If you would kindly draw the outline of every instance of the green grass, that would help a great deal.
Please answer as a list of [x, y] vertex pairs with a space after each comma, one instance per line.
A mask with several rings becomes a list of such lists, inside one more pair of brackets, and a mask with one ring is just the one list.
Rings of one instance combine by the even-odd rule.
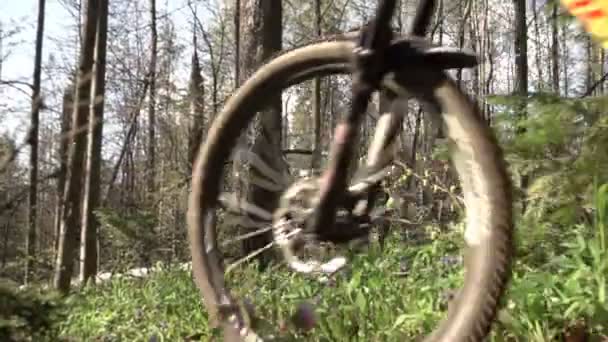
[[[382, 254], [373, 248], [369, 254], [354, 257], [351, 270], [338, 277], [334, 285], [329, 286], [288, 271], [277, 265], [272, 270], [262, 273], [257, 272], [254, 265], [244, 268], [230, 278], [232, 284], [239, 283], [238, 294], [253, 299], [256, 306], [256, 315], [267, 329], [272, 322], [288, 321], [298, 303], [305, 300], [316, 300], [316, 311], [320, 319], [317, 326], [308, 338], [337, 341], [363, 339], [361, 340], [398, 341], [430, 331], [441, 317], [442, 292], [458, 286], [462, 279], [460, 267], [443, 265], [438, 261], [448, 250], [457, 251], [456, 246], [439, 240], [433, 244], [408, 250], [392, 248]], [[190, 335], [206, 341], [211, 335], [205, 314], [189, 272], [176, 269], [168, 269], [154, 274], [146, 280], [117, 280], [95, 287], [87, 288], [66, 300], [69, 316], [59, 325], [62, 335], [79, 340], [115, 337], [120, 340], [147, 341], [153, 334], [166, 341], [182, 340]], [[409, 275], [391, 275], [398, 271], [404, 259], [408, 260]], [[450, 277], [440, 277], [444, 272]]]
[[[453, 255], [458, 248], [446, 237], [425, 246], [402, 248], [393, 240], [383, 255], [374, 249], [352, 260], [352, 270], [339, 277], [333, 286], [327, 286], [290, 272], [278, 266], [265, 273], [258, 273], [253, 265], [233, 274], [229, 281], [233, 284], [239, 284], [238, 293], [253, 300], [256, 306], [256, 316], [261, 319], [260, 329], [265, 332], [277, 332], [278, 322], [288, 321], [298, 303], [305, 300], [313, 300], [319, 320], [315, 329], [309, 334], [294, 333], [289, 337], [317, 341], [396, 341], [411, 340], [432, 331], [444, 313], [445, 302], [440, 293], [460, 286], [462, 279], [462, 271], [459, 266], [447, 266], [440, 262], [442, 255]], [[153, 334], [161, 341], [183, 340], [188, 337], [206, 342], [211, 335], [205, 314], [189, 272], [173, 269], [155, 273], [146, 280], [116, 280], [104, 285], [88, 288], [67, 300], [68, 316], [58, 327], [62, 335], [77, 340], [90, 340], [113, 337], [121, 341], [148, 341]], [[510, 290], [492, 340], [547, 341], [561, 333], [569, 322], [585, 319], [595, 332], [606, 334], [608, 313], [605, 296], [606, 286], [605, 277], [608, 273], [608, 253], [598, 251], [594, 240], [564, 241], [565, 252], [551, 263], [540, 265], [517, 262]], [[409, 266], [409, 273], [406, 277], [394, 275], [405, 258]]]
[[[374, 247], [367, 253], [352, 257], [349, 270], [339, 274], [332, 285], [323, 284], [286, 270], [284, 266], [273, 266], [265, 272], [257, 272], [255, 265], [248, 265], [230, 275], [228, 282], [238, 295], [253, 300], [259, 329], [264, 334], [278, 332], [281, 322], [289, 322], [297, 305], [303, 301], [312, 301], [318, 316], [316, 327], [306, 334], [291, 328], [283, 337], [287, 340], [332, 341], [397, 341], [412, 340], [433, 330], [445, 312], [446, 302], [442, 294], [460, 286], [463, 274], [462, 266], [443, 263], [442, 257], [458, 255], [460, 248], [457, 229], [452, 233], [440, 235], [429, 244], [415, 247], [392, 239], [382, 254]], [[514, 266], [512, 282], [493, 332], [491, 341], [550, 341], [564, 333], [565, 327], [584, 320], [588, 330], [597, 337], [608, 334], [608, 247], [606, 231], [608, 219], [608, 186], [603, 186], [597, 199], [594, 222], [590, 225], [544, 228], [519, 226], [517, 232], [518, 257]], [[16, 296], [0, 291], [0, 308], [12, 308], [0, 311], [0, 340], [10, 341], [6, 335], [22, 336], [24, 331], [51, 327], [50, 331], [72, 341], [157, 341], [210, 340], [212, 333], [207, 324], [207, 317], [189, 272], [170, 267], [152, 274], [146, 279], [118, 279], [99, 285], [85, 288], [60, 302], [60, 307], [35, 298], [38, 294], [20, 294]], [[49, 320], [32, 319], [32, 314], [39, 311]], [[408, 271], [406, 276], [394, 274], [403, 270], [404, 260]], [[43, 342], [44, 338], [39, 336], [31, 340]]]
[[153, 334], [167, 341], [182, 340], [186, 337], [201, 334], [208, 337], [209, 331], [206, 324], [207, 317], [200, 303], [197, 291], [188, 272], [177, 270], [168, 270], [155, 273], [147, 279], [119, 279], [94, 287], [89, 287], [67, 299], [68, 317], [59, 325], [62, 335], [85, 341], [102, 338], [113, 341], [148, 341]]

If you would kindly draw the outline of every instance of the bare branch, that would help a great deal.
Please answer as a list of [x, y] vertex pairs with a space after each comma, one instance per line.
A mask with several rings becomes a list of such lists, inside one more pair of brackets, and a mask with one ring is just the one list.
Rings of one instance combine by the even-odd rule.
[[34, 87], [32, 85], [26, 82], [14, 80], [0, 80], [0, 86], [5, 86], [16, 90], [28, 97], [32, 96], [32, 95], [18, 86], [25, 86], [29, 88], [30, 90]]
[[[19, 203], [27, 198], [29, 187], [25, 186], [22, 190], [1, 204], [0, 205], [0, 213], [4, 213], [5, 211], [10, 210], [16, 207]], [[39, 183], [56, 178], [58, 177], [61, 171], [58, 169], [51, 173], [39, 179], [38, 182]]]
[[[0, 163], [0, 173], [4, 172], [8, 167], [12, 163], [13, 163], [17, 156], [25, 147], [31, 143], [32, 133], [32, 128], [30, 127], [26, 136], [24, 140], [16, 147], [10, 150], [7, 156]], [[67, 132], [62, 136], [60, 136], [60, 139], [72, 139], [76, 136], [88, 132], [89, 124], [81, 126]], [[92, 125], [93, 127], [100, 122], [93, 122]]]
[[0, 80], [0, 85], [4, 85], [8, 86], [15, 85], [20, 85], [29, 87], [30, 89], [33, 88], [33, 85], [29, 83], [23, 81], [13, 80]]
[[13, 163], [17, 156], [26, 146], [30, 144], [32, 132], [32, 129], [30, 128], [24, 140], [16, 147], [11, 149], [7, 155], [0, 163], [0, 173], [4, 172], [8, 167], [11, 163]]
[[600, 85], [605, 82], [608, 77], [608, 73], [605, 73], [602, 78], [601, 78], [592, 85], [585, 93], [580, 96], [580, 98], [584, 98], [592, 94], [596, 88]]

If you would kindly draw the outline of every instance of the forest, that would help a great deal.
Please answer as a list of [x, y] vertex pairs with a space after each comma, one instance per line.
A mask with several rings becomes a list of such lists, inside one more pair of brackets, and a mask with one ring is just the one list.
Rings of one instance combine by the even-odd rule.
[[[219, 341], [216, 317], [196, 280], [189, 232], [194, 174], [206, 143], [220, 132], [209, 128], [228, 126], [221, 113], [230, 110], [230, 100], [257, 70], [276, 57], [315, 42], [331, 40], [358, 29], [373, 16], [379, 0], [21, 0], [0, 3], [0, 341]], [[217, 235], [216, 257], [225, 268], [220, 278], [243, 303], [249, 325], [265, 340], [356, 341], [418, 341], [432, 333], [453, 305], [465, 274], [464, 235], [469, 204], [450, 161], [452, 151], [440, 123], [425, 114], [428, 108], [414, 99], [392, 102], [384, 92], [374, 93], [360, 125], [354, 153], [361, 169], [383, 114], [397, 108], [403, 113], [391, 168], [378, 191], [381, 198], [370, 235], [362, 243], [320, 244], [304, 252], [314, 258], [348, 255], [346, 269], [321, 277], [296, 272], [286, 267], [271, 230], [284, 193], [297, 180], [317, 175], [327, 167], [339, 123], [353, 105], [350, 73], [321, 75], [278, 91], [269, 88], [262, 96], [268, 104], [239, 136], [219, 176], [223, 203], [207, 218]], [[488, 336], [489, 341], [608, 341], [608, 63], [604, 49], [558, 0], [437, 0], [426, 39], [435, 45], [471, 51], [477, 58], [477, 66], [446, 71], [458, 89], [474, 100], [481, 122], [488, 126], [503, 153], [512, 188], [514, 253], [507, 287]], [[398, 33], [408, 34], [420, 0], [398, 0], [391, 27]]]

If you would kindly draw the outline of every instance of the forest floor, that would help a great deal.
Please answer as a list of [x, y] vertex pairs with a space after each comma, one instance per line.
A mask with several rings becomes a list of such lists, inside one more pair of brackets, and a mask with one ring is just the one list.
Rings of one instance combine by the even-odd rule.
[[[404, 341], [428, 334], [444, 315], [450, 291], [462, 284], [463, 266], [454, 234], [441, 235], [429, 243], [417, 246], [405, 245], [393, 236], [384, 252], [373, 246], [368, 251], [353, 258], [350, 269], [328, 283], [313, 281], [277, 266], [272, 271], [259, 273], [252, 264], [232, 274], [229, 282], [239, 285], [240, 294], [254, 299], [260, 330], [277, 333], [279, 322], [288, 322], [294, 310], [301, 301], [312, 300], [318, 318], [314, 330], [304, 333], [291, 329], [283, 336], [288, 340], [335, 341]], [[608, 255], [593, 235], [585, 237], [581, 234], [589, 230], [579, 226], [561, 241], [543, 242], [520, 239], [517, 259], [510, 288], [492, 335], [491, 341], [546, 341], [563, 340], [568, 333], [572, 342], [586, 340], [573, 338], [584, 331], [595, 336], [590, 340], [605, 341], [608, 334], [608, 304], [606, 298], [608, 267]], [[180, 264], [151, 273], [143, 278], [122, 277], [87, 287], [58, 302], [47, 331], [51, 340], [85, 341], [209, 341], [213, 332], [207, 327], [207, 317], [189, 271]], [[5, 320], [0, 314], [0, 337], [11, 329], [14, 336], [27, 329], [27, 324], [14, 319]], [[45, 304], [38, 302], [29, 306], [30, 311], [40, 311]]]

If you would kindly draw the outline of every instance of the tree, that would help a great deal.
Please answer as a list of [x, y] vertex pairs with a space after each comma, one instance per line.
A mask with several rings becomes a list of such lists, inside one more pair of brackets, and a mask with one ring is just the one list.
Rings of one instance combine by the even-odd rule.
[[[320, 167], [321, 151], [321, 128], [321, 84], [320, 77], [314, 77], [313, 94], [313, 119], [314, 139], [313, 152], [311, 160], [311, 169], [316, 170]], [[314, 6], [315, 8], [315, 28], [317, 37], [321, 37], [322, 22], [321, 11], [321, 0], [315, 0]]]
[[[520, 96], [522, 100], [521, 105], [518, 109], [518, 114], [521, 118], [526, 116], [526, 98], [528, 94], [528, 56], [527, 39], [526, 0], [514, 0], [515, 18], [515, 38], [514, 42], [515, 60], [515, 82], [514, 93]], [[528, 188], [529, 177], [526, 173], [521, 176], [520, 185], [524, 191]], [[522, 211], [526, 211], [525, 198], [522, 204]], [[519, 134], [523, 133], [523, 130], [519, 129]]]
[[87, 0], [83, 31], [83, 37], [76, 86], [75, 96], [76, 102], [73, 113], [71, 136], [72, 142], [69, 150], [68, 173], [64, 195], [64, 205], [61, 219], [59, 245], [54, 278], [54, 287], [62, 293], [68, 293], [70, 288], [79, 236], [82, 201], [81, 183], [83, 178], [83, 166], [85, 158], [87, 135], [82, 132], [87, 127], [90, 102], [91, 84], [97, 21], [99, 7], [99, 0]]
[[[207, 53], [209, 59], [207, 64], [211, 75], [211, 90], [210, 92], [212, 109], [209, 116], [211, 120], [217, 114], [220, 108], [220, 91], [225, 79], [225, 68], [224, 63], [226, 56], [226, 51], [228, 32], [228, 21], [226, 15], [221, 10], [217, 15], [216, 19], [205, 28], [196, 12], [196, 7], [190, 6], [195, 21], [200, 30]], [[237, 86], [239, 80], [235, 80], [235, 86]], [[235, 68], [235, 74], [239, 71]], [[235, 45], [238, 52], [239, 47]], [[236, 51], [234, 55], [239, 55]]]
[[236, 90], [239, 86], [240, 82], [240, 21], [241, 23], [240, 14], [240, 7], [241, 5], [240, 0], [235, 0], [234, 9], [234, 18], [233, 16], [234, 26], [235, 58], [234, 70], [235, 88]]
[[[462, 0], [459, 3], [458, 11], [459, 9], [459, 17], [461, 18], [458, 31], [458, 46], [461, 50], [465, 44], [465, 40], [466, 26], [470, 19], [472, 7], [472, 0]], [[460, 87], [462, 80], [462, 69], [458, 69], [457, 74], [457, 82]]]
[[89, 279], [93, 279], [97, 273], [97, 230], [99, 223], [94, 212], [100, 204], [101, 158], [104, 111], [106, 55], [107, 32], [108, 0], [99, 0], [99, 10], [97, 20], [95, 43], [95, 54], [92, 90], [93, 105], [90, 110], [89, 119], [86, 174], [85, 175], [83, 210], [81, 235], [80, 272], [80, 280], [84, 283]]
[[526, 9], [526, 0], [514, 0], [515, 14], [515, 41], [514, 39], [516, 77], [515, 78], [515, 92], [521, 96], [527, 96], [528, 92], [528, 55]]
[[148, 161], [146, 173], [147, 177], [147, 190], [149, 196], [154, 196], [156, 189], [155, 183], [156, 179], [156, 122], [156, 66], [158, 54], [157, 47], [158, 36], [157, 32], [156, 15], [156, 0], [150, 0], [150, 18], [151, 40], [151, 53], [149, 71], [149, 91], [148, 114], [148, 140], [147, 161]]
[[[544, 86], [544, 78], [543, 69], [542, 56], [542, 50], [540, 46], [536, 46], [535, 51], [535, 59], [538, 76], [536, 84], [536, 88], [539, 92], [543, 90]], [[536, 42], [540, 42], [541, 40], [539, 24], [539, 18], [537, 7], [537, 0], [532, 0], [532, 10], [533, 22], [534, 38]], [[528, 38], [526, 36], [526, 41]]]
[[74, 107], [73, 95], [74, 93], [74, 85], [70, 83], [64, 91], [63, 97], [61, 121], [59, 136], [58, 161], [59, 165], [57, 181], [54, 230], [53, 254], [56, 258], [58, 252], [58, 248], [62, 213], [63, 209], [63, 202], [64, 198], [63, 193], [65, 188], [68, 163], [68, 148], [69, 134], [71, 123], [70, 124], [71, 113]]
[[45, 0], [39, 0], [38, 5], [38, 17], [35, 48], [35, 56], [33, 80], [32, 95], [31, 124], [29, 140], [31, 148], [30, 159], [28, 221], [28, 232], [26, 242], [26, 253], [25, 276], [24, 283], [28, 283], [32, 274], [35, 255], [37, 232], [37, 216], [38, 178], [38, 146], [39, 124], [39, 114], [42, 102], [40, 94], [41, 72], [45, 10]]
[[[281, 50], [282, 42], [282, 5], [275, 0], [241, 0], [240, 14], [241, 18], [241, 36], [240, 47], [242, 47], [240, 65], [240, 70], [244, 76], [249, 75], [276, 52]], [[252, 152], [258, 155], [263, 161], [276, 170], [282, 170], [281, 159], [281, 134], [282, 130], [281, 99], [281, 93], [269, 94], [272, 98], [268, 109], [264, 110], [255, 124], [254, 131], [255, 136], [253, 144]], [[272, 213], [277, 205], [278, 195], [253, 183], [249, 185], [248, 200], [252, 203]], [[266, 245], [272, 238], [271, 232], [266, 233], [243, 241], [244, 252], [248, 254]], [[260, 259], [263, 264], [269, 261], [270, 253], [260, 253]], [[250, 171], [250, 177], [264, 177], [253, 167]], [[243, 76], [240, 82], [244, 81]]]
[[559, 5], [558, 1], [553, 1], [552, 7], [551, 28], [552, 28], [551, 35], [551, 55], [553, 90], [556, 94], [559, 94], [560, 87], [559, 66], [559, 42], [558, 13]]
[[203, 138], [204, 123], [204, 80], [201, 74], [199, 58], [198, 58], [196, 34], [196, 27], [194, 27], [193, 38], [193, 42], [194, 50], [192, 56], [189, 90], [190, 100], [190, 112], [192, 119], [189, 136], [189, 156], [190, 172], [196, 158], [196, 154]]
[[2, 69], [4, 57], [4, 32], [3, 23], [0, 19], [0, 80], [2, 79], [2, 75], [3, 67]]

